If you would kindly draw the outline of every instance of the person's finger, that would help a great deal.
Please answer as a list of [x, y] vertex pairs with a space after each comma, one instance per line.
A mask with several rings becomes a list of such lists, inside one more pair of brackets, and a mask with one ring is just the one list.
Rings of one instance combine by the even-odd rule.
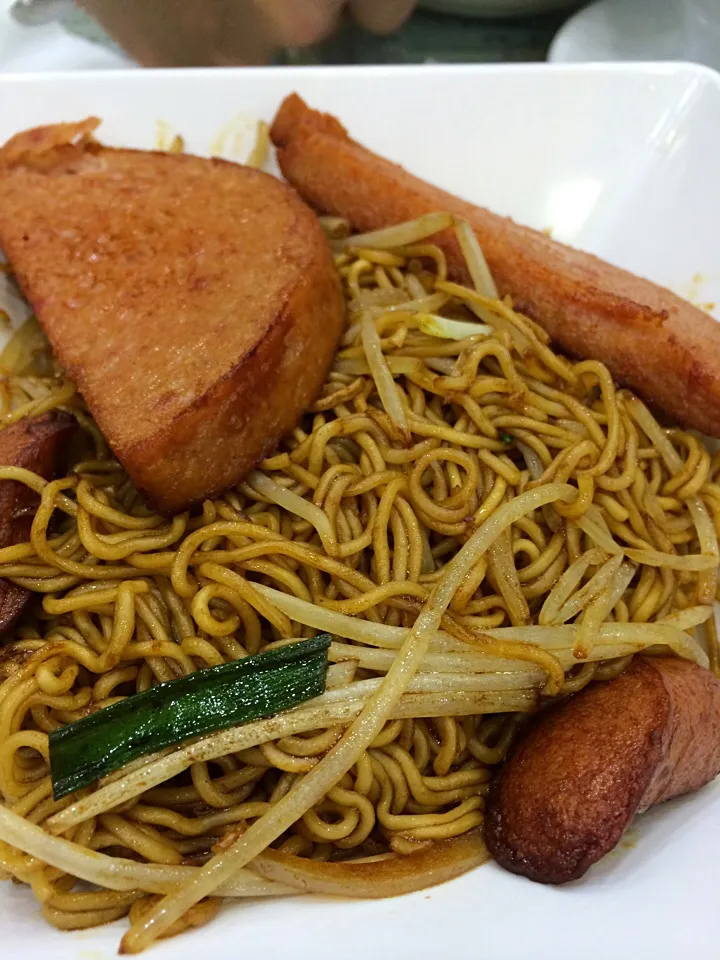
[[76, 0], [79, 6], [92, 15], [126, 52], [144, 66], [167, 67], [267, 63], [278, 47], [266, 19], [257, 8], [253, 0], [121, 0]]
[[408, 17], [416, 5], [416, 0], [350, 0], [349, 4], [351, 12], [358, 23], [366, 29], [375, 33], [382, 34], [390, 33], [399, 28]]
[[333, 31], [337, 23], [341, 9], [344, 5], [344, 0], [254, 0], [256, 7], [267, 19], [271, 26], [272, 34], [278, 45], [283, 47], [306, 46], [320, 41]]

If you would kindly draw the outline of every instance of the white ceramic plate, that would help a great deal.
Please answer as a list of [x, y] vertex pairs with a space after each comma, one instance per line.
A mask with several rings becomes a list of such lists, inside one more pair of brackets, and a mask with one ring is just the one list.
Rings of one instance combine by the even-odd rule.
[[[446, 67], [118, 73], [0, 78], [0, 138], [37, 123], [76, 119], [94, 113], [106, 119], [100, 135], [109, 143], [155, 147], [159, 120], [183, 134], [189, 149], [208, 153], [226, 124], [239, 114], [270, 119], [282, 96], [296, 89], [314, 105], [336, 113], [358, 139], [440, 185], [539, 228], [552, 227], [556, 236], [657, 280], [698, 301], [720, 301], [720, 190], [716, 172], [720, 149], [720, 76], [706, 69], [684, 65], [574, 67]], [[625, 841], [583, 880], [557, 889], [533, 884], [489, 865], [444, 886], [394, 900], [353, 902], [308, 898], [246, 904], [226, 909], [211, 926], [153, 948], [150, 957], [195, 960], [199, 951], [221, 958], [261, 957], [265, 960], [447, 960], [626, 960], [707, 960], [720, 954], [720, 912], [717, 906], [717, 880], [720, 857], [720, 782], [690, 797], [672, 802], [638, 819]], [[1, 955], [9, 960], [111, 960], [123, 925], [64, 935], [46, 926], [29, 890], [4, 883], [0, 888]]]

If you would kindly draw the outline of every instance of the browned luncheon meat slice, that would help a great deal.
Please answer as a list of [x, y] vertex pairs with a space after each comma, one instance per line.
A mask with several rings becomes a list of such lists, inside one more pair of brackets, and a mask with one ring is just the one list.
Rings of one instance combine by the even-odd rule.
[[[403, 222], [433, 211], [447, 211], [467, 219], [477, 235], [502, 296], [511, 295], [516, 307], [538, 321], [560, 347], [575, 355], [604, 362], [616, 378], [623, 380], [682, 424], [720, 437], [720, 326], [712, 318], [668, 290], [485, 209], [432, 186], [352, 140], [337, 119], [309, 108], [296, 94], [285, 99], [273, 122], [272, 135], [282, 172], [305, 199], [318, 210], [347, 218], [356, 230], [365, 231]], [[453, 235], [447, 231], [436, 238], [446, 251], [451, 275], [467, 283], [464, 261]]]
[[259, 170], [217, 159], [103, 147], [90, 136], [99, 121], [91, 119], [75, 124], [60, 124], [19, 133], [0, 150], [0, 243], [57, 356], [78, 387], [110, 446], [140, 489], [165, 513], [177, 512], [236, 483], [293, 428], [321, 388], [335, 352], [343, 321], [343, 296], [331, 253], [318, 220], [287, 184]]
[[637, 658], [618, 679], [592, 686], [539, 716], [520, 738], [491, 786], [486, 817], [486, 843], [498, 863], [509, 870], [543, 883], [561, 883], [579, 878], [617, 843], [637, 812], [670, 798], [696, 790], [720, 773], [720, 681], [704, 668], [677, 658]]
[[[62, 456], [63, 448], [75, 427], [75, 419], [66, 413], [48, 413], [40, 416], [21, 420], [0, 431], [0, 466], [13, 466], [27, 469], [47, 479], [53, 479]], [[0, 480], [0, 548], [24, 542], [29, 539], [34, 508], [39, 499], [26, 485], [10, 480]], [[6, 630], [20, 614], [29, 596], [28, 591], [0, 578], [0, 631]]]

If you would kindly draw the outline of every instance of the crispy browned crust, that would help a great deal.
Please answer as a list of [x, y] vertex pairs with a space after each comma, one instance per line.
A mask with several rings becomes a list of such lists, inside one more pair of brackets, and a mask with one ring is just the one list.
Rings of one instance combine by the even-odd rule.
[[77, 384], [111, 447], [137, 484], [160, 510], [170, 513], [218, 493], [237, 481], [293, 427], [320, 389], [334, 354], [342, 325], [343, 299], [331, 253], [315, 216], [286, 184], [261, 172], [221, 160], [106, 148], [91, 139], [96, 120], [29, 131], [14, 138], [0, 153], [0, 242], [60, 361]]
[[[75, 428], [75, 420], [68, 414], [55, 412], [19, 421], [0, 431], [0, 465], [20, 467], [38, 474], [46, 479], [52, 479], [58, 469], [64, 448]], [[0, 483], [0, 548], [29, 540], [32, 518], [39, 498], [24, 484], [3, 479]], [[0, 632], [7, 630], [19, 616], [29, 597], [28, 591], [4, 579], [0, 579]]]
[[561, 883], [580, 878], [589, 867], [615, 846], [639, 809], [698, 788], [720, 773], [720, 682], [707, 671], [690, 662], [663, 658], [637, 658], [623, 675], [608, 683], [597, 684], [544, 713], [529, 724], [490, 787], [484, 833], [489, 850], [502, 867], [542, 883]]
[[[516, 306], [542, 324], [559, 346], [572, 354], [603, 360], [616, 378], [626, 381], [648, 400], [660, 406], [682, 424], [720, 437], [720, 327], [710, 316], [668, 291], [592, 256], [559, 243], [541, 233], [473, 205], [428, 184], [351, 140], [338, 120], [308, 108], [296, 94], [286, 98], [275, 119], [271, 133], [283, 174], [315, 209], [347, 218], [357, 230], [369, 230], [411, 219], [428, 212], [444, 210], [466, 217], [474, 228], [502, 295], [511, 295]], [[455, 237], [446, 232], [437, 238], [447, 253], [451, 274], [462, 281], [468, 279]]]

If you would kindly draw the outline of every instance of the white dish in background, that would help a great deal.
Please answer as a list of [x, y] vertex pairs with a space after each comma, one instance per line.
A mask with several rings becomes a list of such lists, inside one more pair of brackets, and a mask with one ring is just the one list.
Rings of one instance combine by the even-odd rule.
[[[27, 126], [96, 114], [106, 119], [99, 136], [109, 143], [154, 148], [160, 120], [182, 133], [190, 150], [208, 153], [224, 126], [237, 114], [270, 119], [283, 96], [296, 89], [313, 105], [337, 114], [356, 138], [437, 184], [539, 228], [552, 227], [556, 237], [585, 248], [701, 301], [720, 301], [717, 230], [720, 219], [717, 160], [720, 150], [720, 76], [700, 67], [667, 64], [639, 66], [350, 68], [106, 73], [0, 77], [0, 140]], [[536, 885], [489, 865], [448, 884], [398, 899], [352, 902], [313, 897], [230, 906], [210, 926], [155, 947], [147, 956], [161, 960], [194, 960], [200, 950], [220, 956], [262, 956], [272, 960], [366, 960], [369, 956], [399, 960], [578, 960], [646, 960], [705, 960], [718, 954], [720, 919], [716, 901], [717, 864], [720, 859], [720, 782], [695, 795], [668, 803], [637, 820], [629, 837], [582, 881], [558, 888]], [[110, 960], [115, 954], [122, 924], [79, 933], [61, 933], [47, 926], [29, 889], [0, 883], [1, 954], [11, 960]]]
[[63, 70], [75, 69], [100, 70], [116, 68], [132, 68], [134, 62], [117, 50], [69, 32], [59, 20], [53, 19], [31, 26], [23, 25], [11, 16], [10, 10], [15, 0], [0, 0], [0, 73], [34, 72], [41, 70]]
[[679, 2], [658, 2], [654, 0], [599, 0], [578, 12], [566, 22], [556, 35], [548, 53], [548, 61], [556, 63], [667, 60], [683, 59], [685, 41], [683, 17]]
[[631, 61], [687, 60], [720, 68], [720, 2], [716, 0], [599, 0], [581, 10], [568, 20], [556, 35], [548, 53], [548, 61], [556, 63]]

